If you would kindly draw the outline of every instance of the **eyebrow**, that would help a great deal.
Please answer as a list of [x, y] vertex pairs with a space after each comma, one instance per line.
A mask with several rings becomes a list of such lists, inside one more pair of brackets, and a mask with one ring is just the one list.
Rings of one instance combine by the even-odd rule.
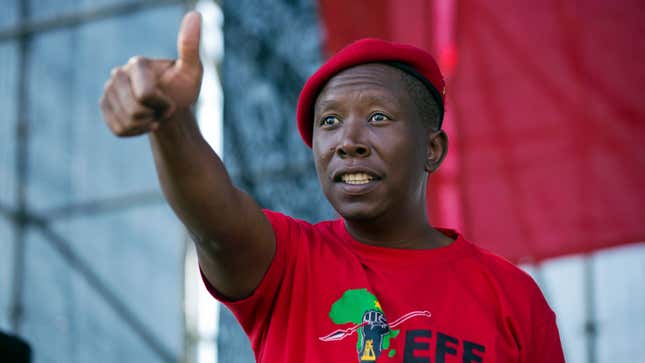
[[335, 106], [339, 103], [337, 100], [331, 99], [333, 100], [325, 100], [317, 102], [316, 103], [314, 108], [314, 112], [321, 109], [332, 108], [337, 107]]
[[[396, 103], [393, 101], [386, 98], [371, 94], [359, 96], [360, 98], [366, 102], [371, 105], [376, 104], [380, 104], [386, 107], [396, 107]], [[330, 108], [337, 108], [341, 101], [338, 99], [329, 99], [323, 100], [317, 102], [313, 112], [316, 112], [320, 110], [324, 110]]]

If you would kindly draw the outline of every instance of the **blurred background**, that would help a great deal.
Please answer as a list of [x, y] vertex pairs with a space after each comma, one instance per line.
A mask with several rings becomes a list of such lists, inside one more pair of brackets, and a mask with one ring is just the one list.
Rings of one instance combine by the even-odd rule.
[[645, 4], [641, 1], [391, 0], [240, 0], [236, 1], [132, 0], [0, 0], [0, 362], [9, 361], [9, 337], [17, 337], [30, 346], [31, 362], [254, 362], [247, 340], [229, 312], [203, 292], [194, 255], [185, 232], [162, 197], [146, 138], [118, 139], [110, 134], [101, 119], [97, 102], [111, 70], [135, 55], [175, 58], [176, 33], [183, 13], [195, 7], [204, 15], [202, 56], [207, 71], [196, 111], [205, 137], [223, 158], [234, 180], [263, 206], [312, 221], [335, 217], [320, 191], [309, 151], [300, 140], [295, 125], [295, 105], [301, 85], [326, 57], [357, 38], [371, 36], [412, 43], [435, 54], [447, 79], [448, 105], [444, 124], [450, 138], [449, 156], [428, 187], [428, 204], [433, 224], [461, 230], [467, 238], [519, 264], [537, 280], [556, 313], [567, 363], [645, 362], [645, 156]]

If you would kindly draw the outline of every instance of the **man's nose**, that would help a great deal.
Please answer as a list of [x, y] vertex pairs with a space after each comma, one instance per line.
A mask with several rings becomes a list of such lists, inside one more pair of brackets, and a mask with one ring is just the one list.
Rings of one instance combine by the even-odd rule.
[[341, 138], [337, 147], [336, 154], [342, 158], [353, 157], [365, 157], [369, 156], [371, 151], [369, 145], [365, 140], [368, 132], [366, 124], [360, 120], [355, 118], [353, 119], [346, 119], [342, 127]]

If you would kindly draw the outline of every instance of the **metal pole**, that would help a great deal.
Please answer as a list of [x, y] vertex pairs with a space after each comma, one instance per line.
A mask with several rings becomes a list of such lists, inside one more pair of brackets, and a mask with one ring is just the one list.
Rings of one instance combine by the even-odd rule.
[[[12, 298], [10, 305], [10, 319], [11, 329], [15, 334], [19, 334], [23, 317], [23, 290], [25, 269], [26, 235], [28, 218], [27, 203], [28, 165], [28, 151], [29, 121], [27, 115], [28, 102], [27, 85], [28, 63], [30, 48], [31, 34], [21, 34], [18, 38], [18, 60], [17, 65], [18, 69], [17, 86], [17, 101], [16, 144], [16, 162], [15, 167], [16, 179], [16, 211], [14, 219], [14, 256]], [[28, 20], [28, 7], [27, 0], [21, 0], [19, 14], [19, 25]]]
[[596, 316], [595, 291], [594, 262], [592, 253], [584, 257], [584, 284], [585, 306], [585, 326], [584, 324], [586, 342], [587, 358], [587, 363], [597, 363], [597, 351], [596, 347], [597, 343], [597, 333], [598, 335]]

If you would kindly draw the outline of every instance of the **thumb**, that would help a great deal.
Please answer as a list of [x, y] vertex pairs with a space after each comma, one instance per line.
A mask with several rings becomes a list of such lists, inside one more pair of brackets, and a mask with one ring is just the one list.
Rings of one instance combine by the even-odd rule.
[[199, 54], [201, 31], [201, 14], [195, 11], [191, 11], [185, 15], [182, 21], [177, 40], [178, 56], [179, 54], [178, 64], [180, 67], [185, 66], [194, 66], [200, 64], [200, 58]]

